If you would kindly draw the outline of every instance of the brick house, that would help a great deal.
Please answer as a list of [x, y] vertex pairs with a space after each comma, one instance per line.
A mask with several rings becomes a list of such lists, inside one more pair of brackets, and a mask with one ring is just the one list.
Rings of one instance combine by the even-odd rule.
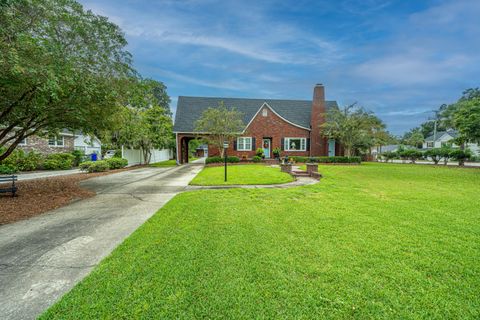
[[80, 133], [73, 133], [70, 131], [65, 129], [56, 136], [48, 137], [43, 137], [35, 135], [26, 138], [16, 147], [26, 152], [34, 151], [46, 155], [57, 153], [69, 153], [76, 149], [83, 151], [87, 154], [94, 153], [101, 154], [101, 142], [96, 138], [91, 138]]
[[[233, 155], [243, 158], [252, 158], [257, 148], [263, 148], [266, 159], [274, 157], [272, 151], [276, 148], [281, 149], [281, 156], [333, 156], [341, 154], [343, 150], [335, 140], [323, 138], [320, 134], [320, 126], [325, 120], [325, 115], [328, 108], [337, 107], [336, 101], [326, 101], [324, 86], [318, 83], [314, 89], [312, 101], [308, 100], [249, 99], [241, 98], [227, 98], [193, 97], [179, 96], [173, 131], [176, 135], [177, 157], [179, 163], [188, 163], [188, 142], [198, 136], [200, 132], [195, 132], [195, 121], [200, 118], [203, 111], [210, 107], [216, 107], [222, 101], [228, 107], [242, 112], [246, 126], [237, 139], [231, 142], [232, 148], [228, 148], [228, 155]], [[221, 154], [217, 148], [208, 146], [208, 155], [213, 156]]]

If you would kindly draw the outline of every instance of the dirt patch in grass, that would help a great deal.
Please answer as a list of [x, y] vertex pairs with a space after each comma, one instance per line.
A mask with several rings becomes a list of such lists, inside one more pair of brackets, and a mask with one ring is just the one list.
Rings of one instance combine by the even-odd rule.
[[[10, 193], [6, 194], [0, 194], [0, 225], [2, 225], [29, 218], [43, 213], [66, 205], [74, 201], [83, 199], [94, 196], [95, 192], [81, 188], [79, 184], [80, 181], [96, 177], [138, 168], [138, 166], [104, 172], [96, 173], [82, 173], [70, 175], [21, 181], [15, 183], [18, 189], [16, 197], [12, 197]], [[9, 184], [0, 184], [1, 187]]]

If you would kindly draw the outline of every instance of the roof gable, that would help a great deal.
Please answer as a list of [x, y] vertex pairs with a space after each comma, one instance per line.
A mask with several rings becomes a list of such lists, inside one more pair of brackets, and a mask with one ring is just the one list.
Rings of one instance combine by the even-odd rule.
[[[180, 96], [178, 100], [174, 126], [174, 132], [195, 132], [194, 127], [196, 122], [204, 111], [209, 108], [218, 106], [222, 100], [227, 108], [235, 108], [243, 114], [243, 123], [247, 126], [265, 103], [279, 116], [291, 124], [304, 128], [309, 128], [310, 126], [312, 101], [306, 100], [295, 100], [263, 99], [231, 98], [213, 97], [192, 97]], [[335, 101], [326, 101], [326, 105], [327, 109], [338, 105]]]

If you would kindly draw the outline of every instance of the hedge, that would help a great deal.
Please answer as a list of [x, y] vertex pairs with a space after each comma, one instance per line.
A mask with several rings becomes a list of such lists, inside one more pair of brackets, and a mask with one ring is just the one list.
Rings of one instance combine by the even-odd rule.
[[[221, 157], [217, 156], [213, 156], [215, 157], [208, 157], [206, 160], [206, 164], [213, 163], [221, 163], [225, 161], [225, 159]], [[228, 157], [227, 158], [227, 162], [230, 163], [236, 163], [240, 161], [240, 160], [238, 157], [234, 156], [230, 156]]]
[[59, 170], [59, 169], [63, 170], [70, 169], [72, 168], [74, 164], [75, 156], [70, 153], [57, 153], [55, 154], [51, 154], [47, 156], [45, 161], [43, 163], [43, 168], [49, 170]]
[[289, 157], [289, 159], [293, 159], [295, 162], [306, 163], [357, 163], [361, 163], [361, 158], [359, 157], [334, 156], [309, 157], [295, 156], [291, 156], [293, 157]]
[[105, 160], [109, 166], [109, 169], [118, 169], [126, 167], [128, 164], [128, 160], [123, 158], [118, 158], [114, 157]]
[[111, 168], [106, 160], [101, 160], [99, 161], [88, 161], [81, 163], [79, 167], [81, 171], [86, 171], [90, 173], [95, 172], [102, 172], [107, 171]]

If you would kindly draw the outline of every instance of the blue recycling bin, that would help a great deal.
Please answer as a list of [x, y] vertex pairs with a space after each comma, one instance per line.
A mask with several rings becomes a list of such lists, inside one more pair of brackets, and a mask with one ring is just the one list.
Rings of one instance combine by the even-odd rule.
[[96, 153], [92, 153], [91, 156], [91, 161], [97, 161], [97, 154]]

